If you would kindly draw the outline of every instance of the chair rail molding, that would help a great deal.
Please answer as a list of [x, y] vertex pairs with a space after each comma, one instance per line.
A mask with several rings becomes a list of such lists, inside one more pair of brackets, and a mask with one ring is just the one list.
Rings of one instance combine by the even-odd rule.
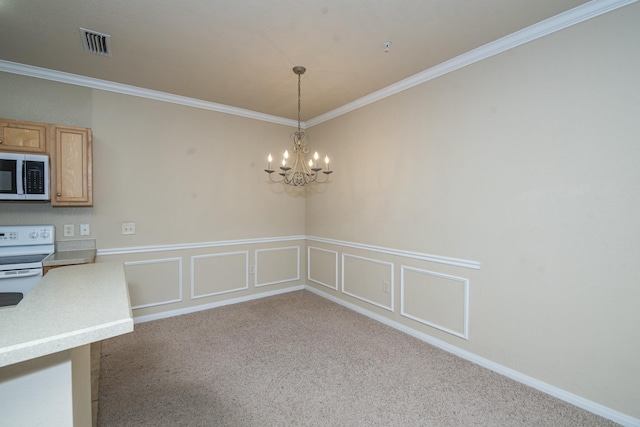
[[363, 244], [313, 236], [306, 236], [307, 241], [324, 243], [346, 247], [391, 255], [426, 261], [474, 269], [480, 269], [481, 263], [477, 261], [461, 259], [423, 253], [403, 250]]

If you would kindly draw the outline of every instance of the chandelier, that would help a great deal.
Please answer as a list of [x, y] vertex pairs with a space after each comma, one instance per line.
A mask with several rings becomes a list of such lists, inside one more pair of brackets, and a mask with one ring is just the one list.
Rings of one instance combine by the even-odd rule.
[[[290, 155], [288, 149], [284, 152], [282, 164], [279, 169], [282, 171], [277, 174], [281, 177], [273, 177], [272, 163], [273, 159], [270, 153], [268, 157], [268, 167], [265, 171], [273, 182], [286, 184], [294, 186], [304, 186], [315, 182], [320, 183], [326, 182], [333, 171], [329, 169], [329, 157], [325, 156], [325, 165], [324, 169], [317, 164], [319, 156], [317, 152], [315, 152], [312, 159], [306, 160], [307, 155], [310, 151], [307, 145], [308, 138], [306, 133], [301, 128], [300, 99], [301, 75], [306, 72], [306, 68], [301, 66], [295, 66], [292, 71], [298, 76], [298, 124], [297, 131], [291, 135], [293, 140], [292, 155], [292, 159], [289, 164], [289, 159]], [[326, 177], [322, 180], [319, 180], [322, 176], [320, 172]]]

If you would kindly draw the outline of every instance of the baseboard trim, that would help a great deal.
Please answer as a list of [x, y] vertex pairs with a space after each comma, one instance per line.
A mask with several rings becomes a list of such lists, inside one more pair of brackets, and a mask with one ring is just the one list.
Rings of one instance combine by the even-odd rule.
[[309, 285], [305, 285], [304, 289], [338, 304], [382, 323], [455, 355], [507, 377], [595, 414], [628, 427], [640, 427], [640, 419], [638, 419], [564, 390], [494, 362], [421, 332], [383, 316], [341, 299]]
[[202, 311], [214, 308], [250, 301], [277, 295], [305, 289], [305, 285], [299, 285], [281, 289], [258, 293], [245, 296], [218, 301], [212, 303], [204, 304], [151, 314], [139, 316], [134, 316], [134, 324], [138, 324], [161, 319]]
[[158, 313], [134, 317], [134, 324], [167, 318], [268, 297], [301, 290], [307, 290], [317, 295], [393, 328], [485, 368], [524, 384], [583, 409], [627, 427], [640, 427], [640, 419], [638, 419], [539, 380], [455, 346], [383, 316], [341, 299], [309, 285], [298, 285], [290, 287], [215, 302]]

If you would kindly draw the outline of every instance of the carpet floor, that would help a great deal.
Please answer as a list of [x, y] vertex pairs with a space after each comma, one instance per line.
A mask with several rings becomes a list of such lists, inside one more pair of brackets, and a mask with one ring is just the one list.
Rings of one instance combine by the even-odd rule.
[[537, 426], [616, 426], [612, 422], [448, 353], [307, 291], [290, 293], [136, 325], [134, 332], [103, 341], [100, 373], [98, 426]]

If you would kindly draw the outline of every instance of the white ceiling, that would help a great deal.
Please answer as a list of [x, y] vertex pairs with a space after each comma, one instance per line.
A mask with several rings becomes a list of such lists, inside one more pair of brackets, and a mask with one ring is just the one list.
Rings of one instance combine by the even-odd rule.
[[[0, 0], [0, 59], [168, 93], [288, 118], [297, 117], [297, 76], [290, 70], [297, 65], [305, 66], [307, 71], [302, 78], [302, 121], [328, 112], [502, 37], [586, 3], [580, 0], [204, 0]], [[81, 41], [79, 26], [111, 35], [112, 57], [104, 57], [84, 52]], [[384, 51], [384, 41], [393, 42], [388, 53]]]

